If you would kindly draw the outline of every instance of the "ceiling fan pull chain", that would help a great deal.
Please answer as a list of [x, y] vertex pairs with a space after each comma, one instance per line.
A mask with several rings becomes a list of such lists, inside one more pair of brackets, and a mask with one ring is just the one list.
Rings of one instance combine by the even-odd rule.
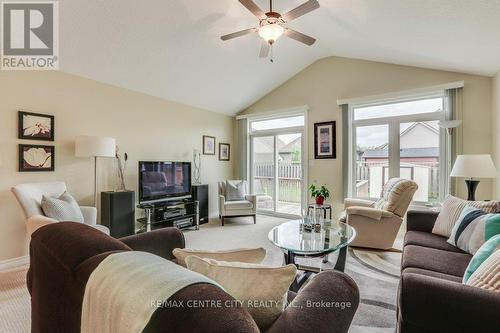
[[274, 62], [273, 57], [273, 44], [271, 44], [270, 47], [270, 62], [272, 63]]

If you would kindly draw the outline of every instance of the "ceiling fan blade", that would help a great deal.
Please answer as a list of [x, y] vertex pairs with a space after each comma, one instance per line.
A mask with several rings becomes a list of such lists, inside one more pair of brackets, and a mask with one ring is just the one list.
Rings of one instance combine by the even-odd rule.
[[262, 20], [262, 19], [266, 19], [267, 17], [263, 10], [259, 7], [251, 0], [239, 0], [240, 3], [244, 6], [252, 13], [257, 17]]
[[269, 54], [270, 49], [270, 45], [265, 41], [263, 40], [262, 42], [260, 51], [259, 56], [261, 58], [267, 58]]
[[282, 15], [281, 19], [285, 22], [289, 22], [314, 10], [320, 7], [320, 3], [316, 0], [309, 0], [288, 12], [283, 15]]
[[284, 35], [288, 36], [288, 37], [303, 43], [310, 46], [314, 44], [316, 40], [315, 38], [309, 36], [293, 30], [288, 28], [284, 30]]
[[238, 37], [246, 35], [257, 31], [259, 29], [255, 28], [249, 28], [251, 29], [247, 29], [229, 34], [225, 35], [220, 37], [223, 41]]

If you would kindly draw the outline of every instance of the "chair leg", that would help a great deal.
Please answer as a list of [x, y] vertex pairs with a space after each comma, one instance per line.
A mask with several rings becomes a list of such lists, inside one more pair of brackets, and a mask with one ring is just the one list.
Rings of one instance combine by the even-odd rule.
[[256, 215], [253, 215], [254, 224], [256, 224]]
[[224, 226], [224, 216], [221, 216], [221, 225]]

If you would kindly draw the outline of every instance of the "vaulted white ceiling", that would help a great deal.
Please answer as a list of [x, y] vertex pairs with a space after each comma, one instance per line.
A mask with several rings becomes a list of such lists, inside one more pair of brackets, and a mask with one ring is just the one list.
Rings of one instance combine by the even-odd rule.
[[[333, 55], [485, 75], [494, 75], [500, 68], [500, 0], [319, 0], [321, 8], [288, 24], [294, 29], [317, 38], [317, 42], [311, 48], [284, 37], [277, 41], [274, 50], [275, 63], [259, 58], [260, 38], [255, 34], [224, 42], [219, 39], [221, 35], [256, 26], [258, 20], [236, 0], [60, 0], [60, 50], [61, 70], [88, 78], [221, 113], [235, 114], [251, 104], [316, 60]], [[283, 13], [306, 0], [274, 0], [274, 10]], [[267, 8], [268, 0], [254, 0], [262, 8]]]

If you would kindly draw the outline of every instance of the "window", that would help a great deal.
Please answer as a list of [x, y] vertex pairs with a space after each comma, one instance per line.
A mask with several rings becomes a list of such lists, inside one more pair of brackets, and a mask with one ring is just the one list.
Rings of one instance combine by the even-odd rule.
[[350, 105], [349, 113], [352, 130], [350, 141], [349, 195], [361, 198], [379, 198], [383, 186], [389, 178], [398, 177], [414, 180], [420, 186], [414, 196], [414, 201], [421, 202], [436, 202], [443, 198], [447, 187], [446, 171], [444, 158], [448, 144], [444, 131], [440, 129], [438, 123], [440, 119], [444, 119], [444, 93], [425, 98], [401, 100], [383, 103], [379, 102], [361, 105]]

